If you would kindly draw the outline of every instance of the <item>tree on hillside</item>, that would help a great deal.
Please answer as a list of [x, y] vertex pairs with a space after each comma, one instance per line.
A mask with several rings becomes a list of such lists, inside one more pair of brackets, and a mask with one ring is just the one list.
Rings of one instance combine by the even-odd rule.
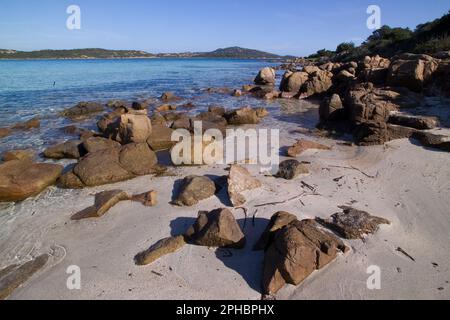
[[339, 53], [351, 51], [354, 49], [355, 49], [355, 44], [352, 42], [344, 42], [340, 44], [339, 44], [336, 49], [336, 53]]

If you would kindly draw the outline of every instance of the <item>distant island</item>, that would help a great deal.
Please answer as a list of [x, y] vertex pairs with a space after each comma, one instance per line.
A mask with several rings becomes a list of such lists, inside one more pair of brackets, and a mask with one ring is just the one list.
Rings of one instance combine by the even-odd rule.
[[231, 47], [227, 48], [221, 48], [211, 52], [195, 52], [173, 53], [162, 53], [156, 54], [135, 50], [111, 50], [95, 48], [64, 50], [50, 50], [28, 51], [21, 51], [5, 49], [0, 49], [0, 59], [22, 60], [43, 59], [120, 59], [143, 58], [225, 58], [248, 59], [283, 59], [292, 58], [292, 56], [281, 56], [274, 54], [257, 50], [238, 47]]

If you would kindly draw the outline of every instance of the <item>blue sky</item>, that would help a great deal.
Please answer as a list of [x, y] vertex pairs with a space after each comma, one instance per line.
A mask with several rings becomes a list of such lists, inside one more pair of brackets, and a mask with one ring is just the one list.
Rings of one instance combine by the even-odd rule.
[[[450, 9], [450, 0], [371, 0], [324, 0], [320, 1], [288, 0], [107, 0], [0, 0], [0, 48], [23, 50], [52, 49], [65, 49], [95, 47], [111, 49], [134, 49], [155, 52], [208, 51], [221, 47], [238, 46], [253, 48], [283, 54], [306, 55], [323, 48], [334, 49], [339, 42], [348, 41], [360, 42], [373, 32], [366, 28], [367, 15], [366, 10], [370, 4], [380, 5], [382, 12], [382, 24], [414, 28], [418, 24], [440, 17]], [[81, 7], [81, 30], [67, 30], [66, 25], [67, 15], [66, 10], [71, 3]]]

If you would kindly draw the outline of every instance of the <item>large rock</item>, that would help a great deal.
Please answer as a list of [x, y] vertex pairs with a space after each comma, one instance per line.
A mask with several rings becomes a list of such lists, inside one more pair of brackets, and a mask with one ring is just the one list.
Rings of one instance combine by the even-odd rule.
[[270, 84], [271, 85], [275, 84], [275, 71], [274, 69], [269, 67], [264, 67], [266, 68], [261, 69], [255, 79], [254, 82], [259, 85], [266, 85]]
[[309, 78], [302, 86], [300, 90], [300, 97], [307, 98], [312, 96], [325, 94], [333, 85], [333, 80], [332, 82], [333, 75], [331, 72], [322, 70], [320, 68], [313, 66], [308, 66], [304, 68], [304, 72], [308, 73]]
[[95, 186], [127, 180], [134, 177], [134, 175], [123, 168], [119, 161], [119, 159], [121, 148], [111, 148], [91, 153], [89, 154], [80, 161], [73, 169], [74, 174], [82, 181], [85, 186]]
[[159, 241], [153, 245], [148, 249], [136, 255], [134, 259], [136, 264], [141, 266], [150, 264], [154, 262], [160, 258], [170, 253], [173, 253], [181, 249], [186, 243], [183, 235], [178, 236], [166, 238]]
[[283, 77], [280, 84], [280, 90], [284, 92], [291, 92], [297, 94], [300, 90], [300, 89], [303, 85], [309, 78], [309, 77], [308, 73], [304, 72], [295, 72], [287, 71], [283, 76]]
[[392, 140], [399, 139], [408, 138], [412, 137], [416, 130], [408, 127], [391, 124], [385, 122], [367, 121], [360, 124], [354, 129], [353, 134], [355, 143], [362, 146], [379, 145], [383, 144]]
[[432, 75], [438, 69], [439, 61], [427, 55], [411, 54], [402, 54], [402, 55], [395, 57], [390, 66], [387, 79], [387, 84], [391, 86], [403, 86], [413, 91], [420, 92], [426, 83], [430, 80]]
[[12, 265], [0, 270], [0, 300], [4, 300], [13, 293], [14, 290], [23, 284], [33, 276], [37, 272], [43, 268], [47, 263], [49, 259], [49, 254], [43, 254], [31, 260], [20, 265]]
[[360, 81], [365, 82], [370, 82], [376, 84], [384, 84], [386, 80], [388, 74], [388, 70], [390, 65], [390, 60], [383, 58], [378, 55], [372, 57], [366, 56], [360, 66], [361, 71], [358, 77]]
[[348, 110], [350, 119], [354, 123], [359, 123], [367, 121], [386, 122], [389, 118], [390, 112], [398, 110], [399, 106], [391, 101], [396, 98], [395, 92], [393, 92], [375, 88], [370, 82], [365, 84], [357, 85], [350, 91], [346, 100], [346, 106]]
[[307, 168], [301, 163], [294, 159], [290, 159], [292, 160], [286, 160], [280, 163], [279, 168], [279, 170], [276, 176], [287, 180], [292, 180], [302, 174], [308, 174], [309, 172]]
[[97, 113], [104, 111], [104, 106], [96, 102], [81, 102], [76, 105], [66, 110], [61, 113], [63, 116], [71, 118], [82, 117]]
[[303, 139], [299, 139], [295, 144], [289, 148], [287, 152], [290, 157], [296, 157], [303, 153], [304, 152], [311, 149], [318, 150], [328, 150], [332, 149], [330, 147], [313, 141]]
[[188, 242], [197, 245], [210, 247], [233, 248], [242, 248], [245, 246], [246, 240], [244, 235], [239, 225], [231, 212], [227, 209], [217, 209], [208, 213], [206, 212], [200, 212], [196, 221], [187, 231], [185, 235]]
[[70, 140], [63, 143], [55, 145], [48, 148], [44, 151], [44, 157], [52, 159], [79, 159], [85, 154], [85, 150], [82, 146], [83, 141], [79, 140]]
[[176, 143], [171, 140], [172, 135], [174, 131], [173, 129], [169, 128], [164, 124], [157, 124], [152, 126], [152, 131], [151, 135], [147, 138], [147, 143], [154, 151], [158, 151], [170, 149]]
[[60, 165], [44, 163], [33, 163], [28, 160], [13, 160], [0, 165], [0, 202], [11, 201], [21, 201], [31, 196], [37, 195], [50, 185], [53, 185], [61, 174], [63, 169]]
[[121, 144], [113, 140], [101, 137], [91, 137], [83, 141], [82, 145], [84, 149], [88, 153], [92, 153], [103, 150], [113, 148], [120, 148]]
[[421, 130], [433, 129], [439, 126], [439, 121], [437, 117], [417, 116], [398, 113], [392, 113], [389, 118], [389, 123], [391, 123], [399, 125], [413, 128]]
[[127, 113], [127, 109], [119, 108], [118, 108], [113, 111], [105, 115], [97, 122], [97, 126], [98, 128], [103, 134], [106, 138], [115, 139], [118, 134], [118, 120], [120, 116], [126, 113]]
[[142, 143], [146, 141], [152, 132], [152, 126], [150, 120], [146, 114], [134, 114], [129, 113], [121, 115], [118, 121], [118, 135], [115, 139], [123, 144], [132, 143]]
[[98, 218], [102, 216], [110, 209], [114, 206], [121, 201], [129, 200], [132, 198], [127, 193], [121, 190], [113, 190], [101, 192], [95, 195], [95, 200], [94, 205], [83, 210], [77, 213], [71, 217], [71, 220], [79, 220], [91, 218]]
[[235, 207], [243, 205], [247, 201], [242, 193], [242, 192], [259, 188], [262, 186], [261, 182], [257, 179], [251, 176], [248, 170], [243, 167], [239, 165], [231, 165], [227, 182], [228, 182], [228, 192], [232, 205]]
[[130, 173], [137, 176], [141, 175], [145, 175], [155, 173], [155, 168], [158, 163], [157, 157], [154, 151], [145, 143], [133, 143], [122, 146], [119, 157], [119, 165]]
[[414, 138], [419, 140], [423, 145], [427, 147], [439, 149], [445, 151], [450, 152], [450, 136], [446, 135], [441, 135], [429, 132], [416, 132], [411, 136]]
[[269, 295], [274, 295], [286, 284], [298, 285], [304, 281], [308, 276], [316, 270], [321, 269], [335, 259], [340, 252], [346, 252], [347, 248], [342, 241], [332, 234], [323, 230], [312, 220], [304, 220], [302, 221], [294, 220], [276, 231], [271, 242], [268, 247], [265, 254], [263, 274], [263, 293]]
[[344, 107], [340, 97], [338, 94], [333, 94], [331, 97], [323, 99], [319, 109], [319, 113], [321, 120], [326, 121], [326, 120], [330, 120], [332, 121], [340, 118], [340, 113], [342, 113], [344, 109]]
[[346, 239], [363, 239], [365, 235], [373, 234], [378, 231], [380, 224], [391, 224], [388, 220], [380, 217], [372, 216], [367, 212], [355, 209], [351, 207], [343, 206], [340, 207], [343, 211], [332, 215], [330, 219], [325, 219], [315, 218], [318, 222], [333, 230]]
[[279, 230], [290, 224], [290, 223], [298, 219], [296, 216], [287, 212], [281, 211], [274, 214], [265, 230], [255, 245], [253, 249], [257, 251], [260, 250], [264, 250], [268, 249], [268, 246], [272, 243], [276, 233]]
[[213, 181], [207, 177], [203, 176], [187, 176], [183, 181], [178, 195], [174, 203], [175, 205], [184, 206], [192, 206], [198, 204], [202, 200], [208, 199], [214, 195], [216, 191], [215, 185]]

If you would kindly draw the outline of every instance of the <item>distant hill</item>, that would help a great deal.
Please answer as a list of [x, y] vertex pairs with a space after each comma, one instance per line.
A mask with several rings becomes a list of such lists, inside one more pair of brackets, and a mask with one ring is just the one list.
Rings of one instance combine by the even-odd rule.
[[287, 58], [278, 55], [257, 50], [238, 47], [231, 47], [227, 48], [223, 48], [210, 52], [197, 52], [175, 53], [168, 53], [154, 54], [142, 51], [128, 50], [122, 50], [90, 49], [56, 50], [49, 50], [31, 51], [29, 52], [3, 49], [0, 49], [0, 59], [98, 59], [131, 58], [153, 58], [157, 57], [164, 58], [229, 58], [252, 59], [276, 59]]
[[260, 59], [277, 59], [281, 58], [281, 56], [274, 54], [257, 50], [238, 47], [231, 47], [227, 48], [221, 48], [211, 52], [197, 53], [198, 57], [217, 58], [239, 58]]
[[111, 50], [92, 48], [87, 49], [59, 50], [48, 50], [32, 51], [30, 52], [0, 49], [0, 59], [103, 59], [126, 58], [151, 58], [156, 56], [154, 55], [143, 51], [129, 50]]

